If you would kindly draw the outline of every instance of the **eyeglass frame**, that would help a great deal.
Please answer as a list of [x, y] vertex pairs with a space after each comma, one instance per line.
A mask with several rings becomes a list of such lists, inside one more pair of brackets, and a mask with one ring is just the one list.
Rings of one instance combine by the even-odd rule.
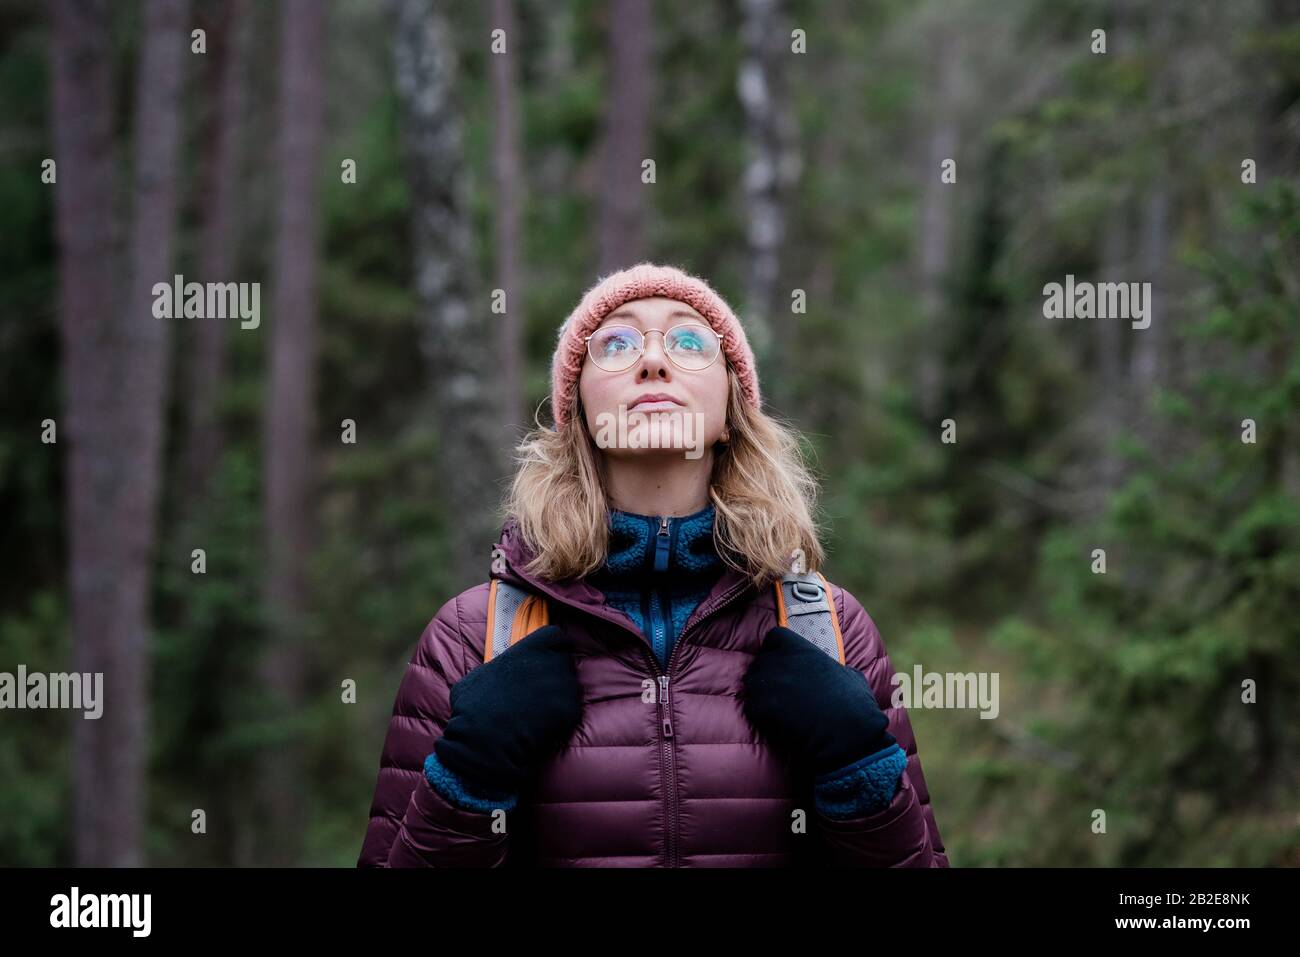
[[[725, 336], [718, 333], [705, 323], [689, 319], [665, 330], [653, 328], [642, 331], [630, 325], [623, 326], [641, 335], [640, 356], [645, 356], [646, 339], [650, 332], [659, 332], [665, 341], [667, 333], [683, 326], [701, 326], [709, 330], [718, 340], [718, 351], [708, 364], [697, 369], [684, 367], [665, 349], [663, 354], [675, 367], [685, 372], [701, 372], [710, 368], [724, 352], [722, 345]], [[605, 372], [623, 372], [637, 364], [635, 359], [625, 368], [617, 370], [608, 370], [601, 366], [590, 350], [590, 340], [605, 327], [603, 326], [584, 338], [587, 353], [595, 366]]]

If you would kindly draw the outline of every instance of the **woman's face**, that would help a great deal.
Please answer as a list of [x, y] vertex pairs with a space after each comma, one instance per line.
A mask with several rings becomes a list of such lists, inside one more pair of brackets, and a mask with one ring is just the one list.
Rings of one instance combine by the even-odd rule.
[[[657, 332], [646, 335], [644, 352], [629, 368], [614, 373], [602, 369], [586, 354], [577, 385], [587, 427], [599, 447], [611, 455], [650, 455], [668, 449], [684, 450], [688, 458], [698, 458], [718, 440], [725, 428], [729, 389], [725, 355], [720, 354], [710, 366], [700, 371], [687, 371], [674, 364], [664, 352], [664, 336]], [[662, 296], [629, 301], [609, 314], [597, 329], [615, 325], [630, 326], [642, 332], [654, 329], [664, 332], [681, 323], [692, 322], [709, 327], [708, 322], [688, 304]], [[638, 401], [649, 393], [667, 396], [668, 402], [636, 409]]]

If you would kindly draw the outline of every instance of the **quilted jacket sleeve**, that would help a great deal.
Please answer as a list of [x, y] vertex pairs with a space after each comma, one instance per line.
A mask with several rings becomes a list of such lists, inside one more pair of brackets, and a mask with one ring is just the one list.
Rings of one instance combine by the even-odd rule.
[[[503, 865], [508, 848], [506, 834], [495, 828], [493, 815], [467, 809], [452, 802], [432, 787], [425, 773], [425, 761], [450, 716], [450, 689], [468, 670], [482, 663], [481, 635], [486, 624], [481, 620], [466, 622], [461, 615], [462, 603], [478, 606], [481, 602], [467, 602], [468, 591], [444, 604], [423, 631], [400, 684], [383, 748], [368, 826], [357, 867], [493, 867]], [[470, 630], [477, 627], [480, 640], [474, 643]]]
[[833, 590], [844, 643], [846, 664], [863, 672], [873, 689], [878, 705], [889, 720], [888, 728], [907, 759], [889, 805], [871, 814], [834, 819], [818, 811], [815, 816], [831, 865], [877, 867], [949, 867], [949, 863], [931, 805], [914, 734], [905, 708], [891, 706], [893, 687], [890, 680], [894, 671], [875, 623], [851, 592], [834, 585]]

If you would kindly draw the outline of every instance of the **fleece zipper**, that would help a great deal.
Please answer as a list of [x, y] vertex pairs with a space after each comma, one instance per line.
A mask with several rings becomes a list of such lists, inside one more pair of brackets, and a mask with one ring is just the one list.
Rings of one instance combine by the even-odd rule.
[[[666, 648], [669, 627], [670, 603], [666, 588], [651, 592], [649, 606], [652, 644], [655, 649]], [[669, 516], [662, 516], [657, 534], [653, 568], [656, 573], [661, 573], [668, 569], [677, 536], [669, 531]]]

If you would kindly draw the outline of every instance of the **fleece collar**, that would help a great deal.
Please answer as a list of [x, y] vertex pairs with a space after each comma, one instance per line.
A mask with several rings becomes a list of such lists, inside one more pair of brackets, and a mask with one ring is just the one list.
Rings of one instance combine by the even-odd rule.
[[701, 510], [685, 516], [660, 516], [610, 509], [609, 549], [605, 566], [596, 576], [600, 581], [600, 587], [638, 580], [664, 581], [711, 580], [723, 564], [714, 544], [713, 533], [715, 510], [711, 502]]

